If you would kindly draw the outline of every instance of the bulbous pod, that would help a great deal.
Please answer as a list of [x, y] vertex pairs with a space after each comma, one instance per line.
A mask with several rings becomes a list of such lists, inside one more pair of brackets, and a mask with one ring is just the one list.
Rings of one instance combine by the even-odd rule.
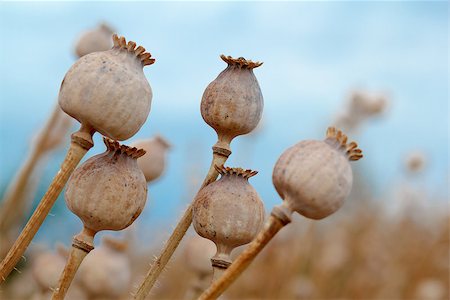
[[143, 210], [147, 197], [147, 184], [144, 176], [137, 164], [137, 158], [145, 154], [144, 150], [121, 145], [117, 142], [104, 138], [107, 150], [103, 153], [90, 158], [75, 170], [68, 182], [65, 197], [68, 208], [81, 219], [85, 227], [96, 232], [103, 230], [121, 230], [131, 225]]
[[117, 299], [122, 296], [127, 295], [129, 291], [131, 283], [131, 266], [127, 254], [125, 253], [126, 245], [110, 238], [104, 239], [101, 246], [91, 251], [80, 266], [78, 279], [80, 286], [84, 287], [85, 291], [89, 294], [90, 298], [96, 298], [101, 297], [107, 299]]
[[106, 23], [102, 23], [95, 28], [82, 33], [78, 39], [76, 43], [75, 50], [76, 55], [79, 57], [95, 52], [109, 50], [113, 45], [111, 38], [113, 31]]
[[256, 190], [248, 183], [248, 179], [258, 173], [256, 171], [246, 170], [240, 168], [216, 167], [216, 170], [222, 175], [219, 180], [208, 185], [199, 191], [194, 201], [193, 212], [193, 224], [196, 231], [199, 235], [212, 241], [217, 245], [217, 253], [211, 260], [221, 260], [227, 262], [231, 262], [230, 255], [232, 250], [237, 247], [251, 242], [259, 231], [264, 220], [264, 206]]
[[103, 135], [115, 140], [124, 140], [130, 138], [139, 130], [146, 120], [150, 111], [152, 96], [152, 90], [143, 72], [143, 67], [154, 63], [154, 61], [141, 45], [135, 49], [136, 45], [133, 41], [126, 42], [125, 38], [113, 35], [114, 46], [111, 50], [91, 53], [80, 58], [67, 72], [62, 82], [59, 94], [59, 104], [64, 111], [84, 125], [94, 129]]
[[66, 250], [59, 248], [56, 253], [48, 251], [39, 254], [36, 258], [32, 263], [32, 273], [35, 280], [38, 284], [42, 291], [50, 291], [58, 286], [58, 282], [60, 275], [64, 268], [67, 259], [67, 255]]
[[273, 183], [278, 193], [291, 211], [295, 211], [308, 218], [315, 219], [325, 218], [339, 209], [350, 192], [352, 184], [352, 171], [349, 162], [362, 158], [362, 153], [355, 142], [347, 143], [347, 136], [340, 131], [331, 126], [327, 131], [327, 138], [323, 141], [309, 140], [300, 142], [285, 151], [278, 160], [273, 171]]
[[220, 55], [221, 57], [228, 65], [226, 69], [220, 73], [218, 77], [208, 85], [204, 92], [201, 102], [201, 114], [205, 122], [215, 129], [219, 138], [219, 145], [229, 150], [229, 145], [232, 139], [237, 136], [249, 133], [257, 126], [261, 118], [263, 109], [263, 97], [257, 80], [252, 70], [263, 64], [259, 62], [252, 62], [241, 57], [236, 59], [229, 56]]
[[170, 148], [170, 144], [161, 136], [158, 135], [151, 139], [138, 140], [131, 144], [131, 146], [141, 149], [146, 150], [146, 155], [137, 160], [138, 165], [143, 172], [148, 183], [160, 177], [163, 172], [165, 168], [166, 154], [167, 150]]
[[184, 254], [188, 267], [194, 272], [200, 275], [206, 275], [212, 272], [210, 259], [214, 254], [216, 250], [215, 245], [211, 241], [197, 235], [190, 238], [187, 242], [185, 248]]

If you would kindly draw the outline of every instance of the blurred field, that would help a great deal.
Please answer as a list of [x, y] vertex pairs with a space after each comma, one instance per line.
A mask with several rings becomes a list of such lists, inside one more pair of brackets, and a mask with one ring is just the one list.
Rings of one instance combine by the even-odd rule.
[[[373, 200], [351, 198], [340, 212], [323, 221], [313, 221], [297, 216], [289, 226], [283, 229], [261, 254], [250, 267], [225, 294], [222, 299], [403, 299], [449, 299], [449, 224], [450, 218], [445, 201], [440, 201], [441, 205], [425, 208], [423, 202], [403, 202], [395, 211]], [[199, 281], [199, 274], [193, 271], [191, 262], [187, 259], [186, 238], [177, 253], [148, 299], [188, 299], [192, 292], [193, 286], [202, 289], [208, 286], [210, 280], [209, 275]], [[148, 267], [152, 262], [152, 254], [157, 255], [161, 245], [145, 246], [146, 242], [133, 235], [134, 230], [129, 230], [126, 236], [130, 244], [126, 253], [130, 260], [132, 283], [127, 293], [131, 293], [147, 271]], [[29, 295], [37, 292], [33, 280], [27, 274], [39, 252], [34, 250], [20, 267], [21, 273], [16, 273], [9, 283], [2, 295], [2, 299], [30, 299]], [[396, 193], [397, 197], [408, 197], [412, 201], [413, 187], [408, 192]], [[208, 265], [209, 258], [204, 250], [198, 256], [202, 257], [202, 263]], [[167, 228], [152, 228], [157, 231], [167, 231]], [[388, 199], [393, 202], [401, 199]], [[239, 249], [233, 255], [238, 255]]]
[[[353, 209], [321, 222], [310, 221], [299, 217], [295, 219], [292, 225], [284, 229], [276, 239], [272, 241], [251, 266], [237, 281], [225, 295], [224, 299], [449, 299], [449, 213], [445, 211], [425, 211], [417, 207], [410, 207], [408, 212], [394, 217], [388, 217], [382, 207], [369, 202], [354, 203]], [[195, 275], [185, 270], [189, 268], [180, 255], [170, 266], [168, 271], [151, 299], [182, 299], [191, 279]]]

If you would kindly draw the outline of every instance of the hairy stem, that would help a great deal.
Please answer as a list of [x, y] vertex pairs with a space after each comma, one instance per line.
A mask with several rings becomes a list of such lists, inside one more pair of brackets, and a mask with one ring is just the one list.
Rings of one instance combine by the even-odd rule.
[[[192, 222], [193, 214], [193, 206], [192, 202], [187, 209], [168, 240], [165, 245], [160, 255], [153, 264], [147, 274], [144, 280], [140, 286], [135, 296], [135, 299], [143, 300], [148, 294], [178, 246]], [[214, 166], [217, 165], [223, 165], [229, 156], [218, 153], [214, 151], [211, 165], [208, 173], [201, 186], [200, 190], [207, 185], [216, 180], [219, 174], [218, 173]]]
[[216, 299], [225, 291], [248, 266], [256, 256], [275, 235], [277, 232], [287, 224], [272, 214], [261, 232], [257, 236], [255, 240], [251, 243], [249, 245], [228, 268], [219, 279], [215, 279], [209, 288], [198, 298], [199, 300]]
[[93, 146], [92, 136], [94, 132], [91, 128], [82, 125], [79, 131], [75, 132], [72, 136], [72, 140], [70, 147], [58, 173], [54, 178], [47, 191], [19, 236], [0, 265], [0, 283], [6, 280], [7, 277], [21, 258], [55, 202], [73, 171], [89, 149]]
[[69, 258], [61, 275], [59, 282], [58, 287], [54, 292], [51, 299], [54, 300], [63, 300], [78, 269], [84, 259], [89, 252], [94, 248], [93, 243], [95, 232], [88, 229], [84, 228], [81, 233], [74, 237], [72, 247], [70, 253]]

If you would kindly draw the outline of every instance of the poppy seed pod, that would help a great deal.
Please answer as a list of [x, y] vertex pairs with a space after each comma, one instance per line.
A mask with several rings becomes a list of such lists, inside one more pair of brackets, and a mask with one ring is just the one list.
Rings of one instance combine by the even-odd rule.
[[101, 246], [93, 250], [85, 259], [79, 269], [79, 282], [91, 298], [95, 298], [102, 297], [106, 299], [116, 299], [127, 294], [129, 290], [131, 282], [131, 269], [130, 262], [126, 253], [126, 245], [122, 242], [109, 238], [104, 238]]
[[151, 139], [139, 140], [131, 144], [131, 146], [141, 149], [146, 150], [146, 155], [137, 160], [138, 165], [143, 172], [147, 182], [151, 182], [160, 177], [163, 172], [165, 168], [165, 158], [167, 150], [170, 148], [170, 144], [161, 136], [158, 135]]
[[184, 253], [186, 263], [190, 269], [194, 272], [199, 275], [208, 275], [211, 271], [211, 264], [209, 258], [213, 256], [216, 250], [215, 245], [211, 241], [197, 235], [192, 237], [187, 241]]
[[73, 238], [70, 255], [59, 281], [59, 286], [54, 292], [51, 300], [63, 300], [80, 265], [88, 253], [94, 249], [94, 237], [97, 232], [103, 230], [111, 230], [118, 231], [130, 226], [143, 210], [147, 196], [147, 184], [144, 176], [137, 164], [137, 159], [145, 154], [144, 150], [121, 145], [115, 141], [103, 138], [107, 149], [104, 153], [97, 155], [89, 159], [74, 171], [68, 182], [66, 193], [66, 204], [71, 211], [80, 218], [83, 223], [83, 230]]
[[67, 250], [59, 247], [56, 253], [48, 251], [39, 254], [32, 264], [32, 273], [34, 278], [38, 284], [42, 291], [49, 291], [57, 287], [59, 276], [64, 268], [67, 258]]
[[76, 55], [79, 57], [95, 52], [108, 50], [112, 47], [112, 43], [111, 38], [113, 31], [107, 24], [103, 23], [95, 28], [82, 33], [76, 43], [75, 50]]
[[288, 207], [291, 211], [295, 211], [308, 218], [315, 219], [325, 218], [339, 209], [350, 192], [352, 184], [352, 170], [348, 161], [356, 161], [362, 157], [362, 153], [355, 142], [347, 143], [347, 136], [340, 131], [331, 126], [327, 131], [327, 138], [323, 141], [309, 140], [300, 142], [287, 150], [279, 158], [274, 168], [273, 175], [273, 183], [279, 195], [285, 200], [284, 205]]
[[104, 138], [107, 149], [104, 153], [97, 155], [89, 159], [76, 169], [69, 180], [65, 195], [67, 207], [81, 219], [85, 227], [95, 232], [103, 230], [121, 230], [131, 225], [144, 208], [147, 196], [147, 186], [144, 175], [137, 165], [137, 158], [145, 154], [144, 150], [121, 145], [117, 142]]
[[241, 57], [236, 59], [229, 56], [220, 55], [221, 57], [228, 65], [226, 69], [220, 73], [218, 77], [208, 85], [204, 92], [201, 102], [201, 114], [205, 122], [215, 129], [218, 135], [218, 147], [230, 150], [229, 145], [234, 137], [251, 132], [258, 124], [261, 118], [263, 109], [263, 97], [257, 80], [252, 70], [263, 64], [259, 62], [252, 62]]
[[76, 119], [82, 124], [99, 132], [103, 135], [115, 140], [126, 140], [135, 134], [145, 122], [150, 111], [152, 96], [152, 90], [143, 72], [143, 67], [155, 62], [142, 46], [136, 48], [136, 44], [130, 40], [127, 44], [125, 38], [113, 35], [114, 46], [111, 50], [91, 53], [80, 58], [67, 72], [62, 82], [59, 94], [59, 104], [65, 112]]
[[221, 178], [217, 181], [210, 184], [199, 191], [194, 201], [193, 214], [193, 221], [194, 227], [199, 235], [212, 241], [217, 245], [217, 253], [211, 260], [214, 266], [223, 268], [227, 268], [231, 262], [230, 254], [233, 249], [239, 246], [249, 243], [256, 235], [260, 229], [264, 220], [264, 206], [256, 190], [248, 183], [248, 179], [258, 173], [256, 171], [246, 170], [240, 168], [216, 167], [217, 171], [221, 174]]

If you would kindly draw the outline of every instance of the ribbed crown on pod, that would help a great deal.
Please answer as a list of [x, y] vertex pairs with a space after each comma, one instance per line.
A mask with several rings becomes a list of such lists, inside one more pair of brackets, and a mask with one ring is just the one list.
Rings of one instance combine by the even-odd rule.
[[220, 57], [224, 61], [229, 65], [237, 66], [241, 68], [247, 69], [251, 69], [250, 70], [258, 67], [262, 65], [264, 63], [262, 62], [254, 62], [250, 60], [246, 60], [245, 58], [241, 57], [237, 58], [233, 58], [230, 56], [226, 56], [222, 54]]
[[236, 168], [226, 167], [222, 165], [220, 166], [214, 165], [216, 166], [214, 166], [218, 173], [222, 175], [233, 175], [240, 176], [246, 179], [247, 179], [254, 176], [259, 172], [257, 171], [253, 171], [249, 169], [243, 170], [245, 169], [240, 168]]
[[136, 43], [132, 41], [128, 41], [128, 44], [126, 41], [125, 37], [120, 37], [116, 34], [113, 34], [112, 39], [113, 39], [114, 47], [112, 48], [122, 49], [127, 51], [135, 55], [137, 59], [141, 61], [143, 65], [144, 66], [153, 64], [156, 60], [153, 58], [151, 58], [151, 54], [147, 52], [145, 48], [141, 46], [136, 47]]
[[106, 146], [109, 151], [118, 153], [119, 154], [124, 154], [134, 159], [136, 159], [144, 155], [146, 152], [145, 150], [136, 148], [137, 147], [130, 147], [122, 144], [122, 145], [118, 142], [114, 140], [104, 137], [103, 140]]
[[339, 130], [334, 127], [328, 127], [326, 134], [326, 142], [331, 145], [335, 145], [339, 150], [343, 151], [350, 161], [357, 161], [363, 157], [362, 150], [359, 149], [357, 143], [353, 141], [347, 144], [348, 137], [340, 130]]

